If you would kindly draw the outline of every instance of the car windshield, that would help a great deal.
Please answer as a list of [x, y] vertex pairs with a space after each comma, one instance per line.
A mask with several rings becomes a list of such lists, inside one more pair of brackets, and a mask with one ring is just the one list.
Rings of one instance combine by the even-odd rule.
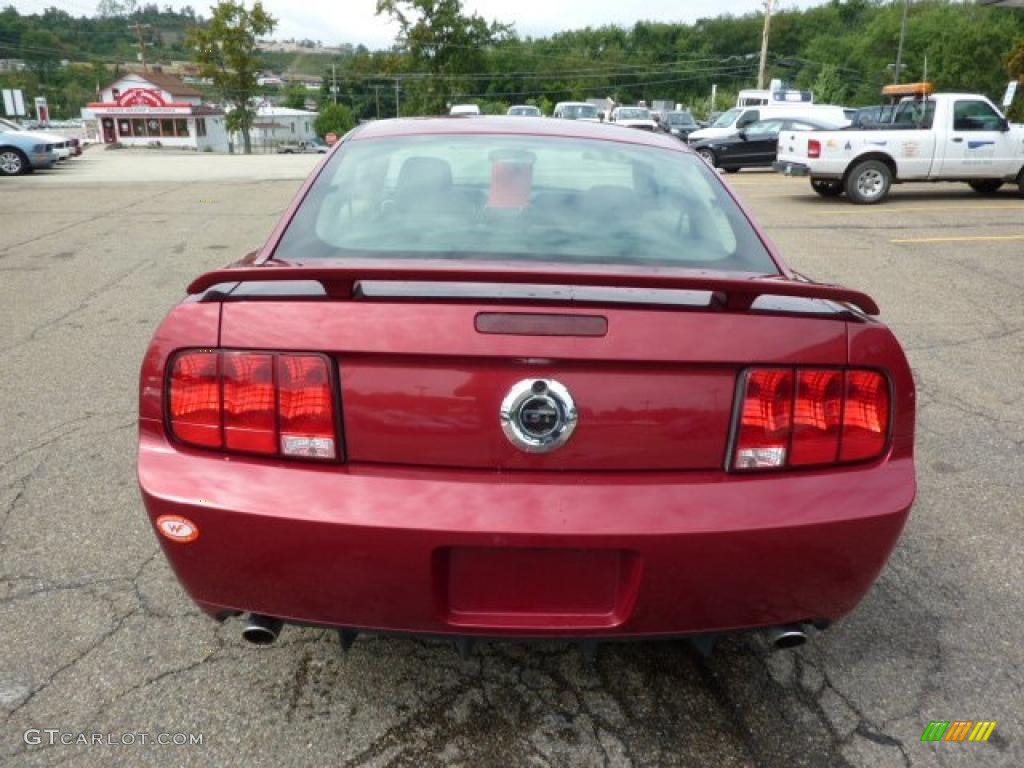
[[641, 108], [620, 108], [617, 113], [617, 119], [643, 120], [647, 120], [651, 119], [649, 110]]
[[766, 120], [749, 125], [745, 130], [748, 136], [765, 136], [778, 134], [782, 126], [782, 120]]
[[495, 135], [430, 135], [415, 137], [353, 139], [346, 142], [321, 173], [286, 230], [274, 257], [291, 262], [307, 262], [322, 258], [383, 258], [486, 259], [557, 263], [674, 266], [778, 274], [778, 269], [752, 226], [706, 164], [689, 153], [619, 142], [562, 137]]
[[672, 125], [694, 125], [695, 123], [691, 113], [670, 113], [668, 116], [668, 122]]
[[535, 107], [527, 106], [515, 107], [511, 109], [509, 113], [514, 116], [534, 116], [539, 114], [539, 109]]
[[598, 114], [597, 108], [592, 105], [569, 105], [564, 107], [562, 111], [563, 117], [571, 119], [592, 118], [596, 118]]
[[727, 111], [720, 116], [714, 123], [712, 127], [718, 128], [729, 127], [733, 125], [739, 116], [744, 110], [739, 108], [735, 108]]

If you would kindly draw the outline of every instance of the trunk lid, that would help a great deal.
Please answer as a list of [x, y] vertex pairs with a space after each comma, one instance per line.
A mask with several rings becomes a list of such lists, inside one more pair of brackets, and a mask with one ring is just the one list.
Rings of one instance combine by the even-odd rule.
[[[229, 300], [223, 304], [221, 338], [222, 347], [328, 352], [337, 362], [341, 387], [345, 451], [348, 462], [479, 469], [610, 471], [717, 469], [724, 466], [738, 371], [751, 364], [845, 365], [847, 359], [846, 324], [830, 302], [790, 298], [788, 303], [831, 307], [832, 317], [604, 304], [552, 307], [513, 303], [430, 300]], [[511, 443], [499, 420], [503, 401], [516, 383], [552, 379], [567, 388], [578, 411], [578, 424], [565, 445], [546, 453], [531, 453]]]

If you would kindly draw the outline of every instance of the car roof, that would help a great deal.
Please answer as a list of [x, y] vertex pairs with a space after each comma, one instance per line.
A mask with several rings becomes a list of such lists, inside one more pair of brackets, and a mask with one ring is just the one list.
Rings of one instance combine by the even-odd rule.
[[505, 116], [482, 116], [478, 119], [468, 120], [448, 117], [408, 118], [377, 120], [363, 124], [353, 131], [350, 140], [363, 140], [404, 136], [445, 135], [477, 135], [484, 134], [594, 139], [686, 151], [684, 146], [674, 137], [597, 123], [568, 120], [550, 120], [542, 118], [516, 118]]

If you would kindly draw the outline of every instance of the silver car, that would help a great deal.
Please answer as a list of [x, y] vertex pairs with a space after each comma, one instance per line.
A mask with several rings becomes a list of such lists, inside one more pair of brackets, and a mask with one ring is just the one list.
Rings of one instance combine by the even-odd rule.
[[0, 175], [13, 176], [30, 172], [37, 169], [52, 167], [58, 159], [55, 144], [51, 136], [21, 130], [17, 124], [7, 120], [0, 119]]

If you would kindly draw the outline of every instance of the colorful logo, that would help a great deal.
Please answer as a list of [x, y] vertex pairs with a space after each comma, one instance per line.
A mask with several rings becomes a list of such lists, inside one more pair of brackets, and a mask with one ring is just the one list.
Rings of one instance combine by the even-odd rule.
[[955, 742], [971, 741], [978, 742], [984, 742], [988, 740], [997, 725], [997, 721], [931, 721], [923, 732], [920, 741], [925, 742], [936, 742], [940, 741]]

